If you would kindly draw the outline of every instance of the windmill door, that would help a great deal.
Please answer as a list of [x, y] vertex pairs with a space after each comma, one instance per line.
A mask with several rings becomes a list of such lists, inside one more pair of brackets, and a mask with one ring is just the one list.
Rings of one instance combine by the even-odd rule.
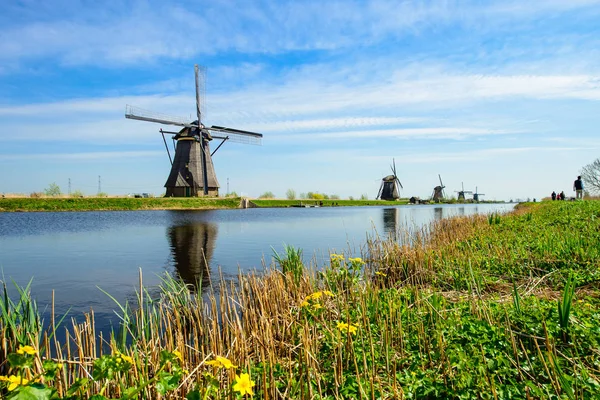
[[185, 187], [185, 197], [190, 197], [190, 189], [192, 189], [188, 186], [189, 187]]

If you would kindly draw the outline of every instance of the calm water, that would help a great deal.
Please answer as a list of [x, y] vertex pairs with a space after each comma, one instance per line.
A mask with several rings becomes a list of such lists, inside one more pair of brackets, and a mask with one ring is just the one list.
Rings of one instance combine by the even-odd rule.
[[[106, 328], [111, 320], [116, 321], [114, 314], [115, 303], [98, 288], [106, 291], [122, 302], [126, 300], [134, 301], [140, 267], [143, 272], [145, 286], [157, 286], [164, 271], [176, 274], [192, 284], [208, 270], [216, 278], [220, 269], [225, 277], [235, 276], [237, 272], [263, 268], [264, 263], [270, 264], [274, 248], [282, 253], [284, 243], [303, 248], [306, 262], [312, 259], [317, 265], [324, 265], [330, 251], [359, 255], [368, 237], [375, 234], [389, 235], [407, 227], [421, 226], [433, 220], [451, 216], [512, 210], [513, 204], [480, 204], [476, 205], [423, 205], [392, 207], [349, 207], [184, 211], [67, 212], [59, 213], [0, 213], [0, 267], [3, 273], [2, 280], [11, 284], [11, 279], [23, 286], [33, 277], [32, 292], [42, 308], [48, 306], [54, 289], [56, 312], [61, 314], [71, 307], [70, 315], [76, 317], [93, 307], [100, 328]], [[203, 286], [210, 282], [205, 278]]]

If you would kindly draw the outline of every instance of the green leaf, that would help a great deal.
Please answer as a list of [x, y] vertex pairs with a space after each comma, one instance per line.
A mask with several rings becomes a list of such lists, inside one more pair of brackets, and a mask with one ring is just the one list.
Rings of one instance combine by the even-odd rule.
[[197, 390], [193, 390], [186, 395], [186, 399], [189, 400], [200, 400], [201, 398], [200, 392]]
[[53, 393], [53, 389], [47, 388], [41, 384], [35, 384], [33, 385], [21, 387], [7, 398], [13, 400], [49, 400]]

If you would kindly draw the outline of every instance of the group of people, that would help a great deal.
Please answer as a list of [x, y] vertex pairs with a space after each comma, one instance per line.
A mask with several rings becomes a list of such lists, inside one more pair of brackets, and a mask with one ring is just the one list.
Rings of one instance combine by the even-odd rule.
[[[583, 182], [580, 175], [576, 179], [573, 184], [573, 189], [576, 193], [576, 199], [583, 199], [583, 188], [584, 190]], [[564, 191], [561, 191], [558, 195], [557, 193], [553, 191], [551, 195], [552, 200], [565, 200], [566, 197]]]

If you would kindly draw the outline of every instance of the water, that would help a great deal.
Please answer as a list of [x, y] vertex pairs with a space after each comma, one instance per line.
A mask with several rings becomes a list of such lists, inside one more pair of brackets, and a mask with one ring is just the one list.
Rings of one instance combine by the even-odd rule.
[[160, 282], [160, 276], [167, 272], [177, 275], [192, 285], [202, 276], [202, 287], [210, 284], [209, 275], [216, 280], [220, 270], [225, 278], [236, 276], [238, 271], [259, 270], [271, 262], [273, 249], [282, 253], [284, 243], [304, 249], [305, 261], [312, 260], [317, 266], [325, 264], [331, 251], [359, 255], [369, 235], [387, 236], [407, 227], [421, 226], [433, 220], [456, 215], [510, 211], [513, 204], [472, 204], [467, 205], [424, 205], [385, 207], [274, 208], [268, 209], [177, 211], [156, 211], [0, 213], [0, 267], [3, 273], [2, 280], [12, 286], [11, 279], [23, 286], [32, 279], [32, 292], [41, 308], [48, 307], [55, 290], [55, 311], [60, 315], [70, 309], [69, 315], [78, 318], [91, 309], [95, 311], [98, 327], [103, 330], [115, 320], [115, 303], [101, 289], [109, 293], [122, 303], [126, 301], [135, 302], [141, 267], [145, 286], [156, 287]]

